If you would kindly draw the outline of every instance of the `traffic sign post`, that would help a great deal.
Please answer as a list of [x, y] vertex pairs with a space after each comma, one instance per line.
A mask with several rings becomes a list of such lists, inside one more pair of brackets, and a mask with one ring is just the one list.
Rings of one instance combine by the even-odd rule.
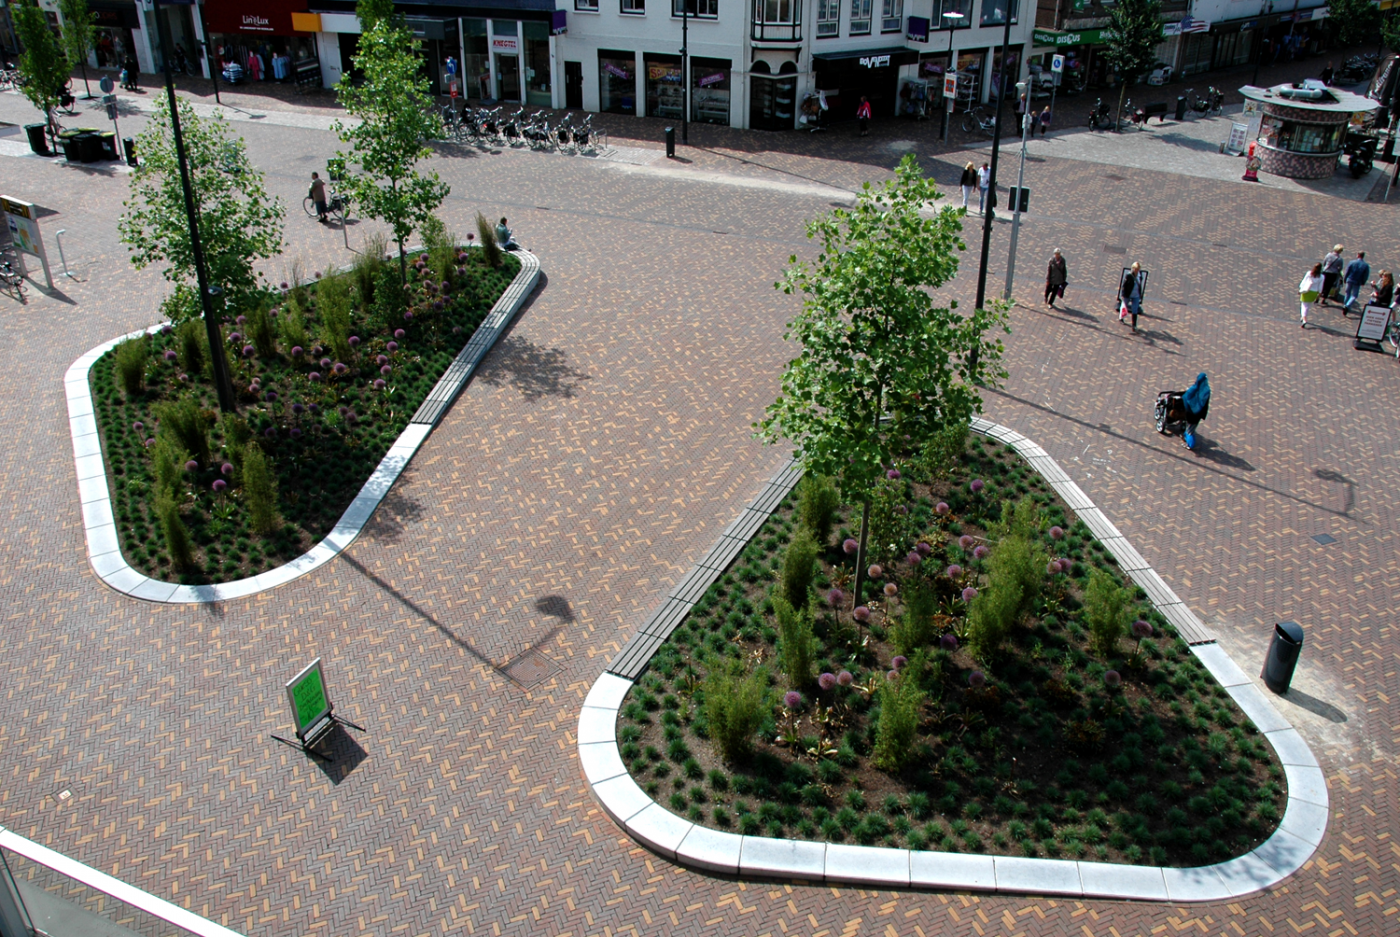
[[1051, 116], [1053, 122], [1055, 111], [1055, 103], [1057, 91], [1060, 84], [1065, 63], [1065, 59], [1063, 55], [1057, 53], [1052, 56], [1051, 64], [1052, 80], [1052, 98], [1050, 106]]
[[955, 98], [957, 91], [957, 71], [948, 70], [943, 77], [943, 89], [944, 105], [942, 119], [941, 138], [946, 143], [950, 116], [953, 112]]
[[106, 110], [106, 116], [114, 123], [115, 149], [119, 160], [125, 160], [125, 155], [119, 130], [118, 119], [117, 97], [114, 93], [114, 85], [110, 76], [103, 76], [99, 83], [100, 90], [103, 92], [101, 100]]

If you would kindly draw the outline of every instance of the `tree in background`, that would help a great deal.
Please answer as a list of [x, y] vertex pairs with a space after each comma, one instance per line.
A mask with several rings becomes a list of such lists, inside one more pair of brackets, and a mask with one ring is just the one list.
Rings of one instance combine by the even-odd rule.
[[1161, 18], [1161, 6], [1159, 0], [1120, 0], [1109, 12], [1107, 25], [1102, 34], [1106, 40], [1105, 55], [1121, 81], [1119, 102], [1115, 114], [1115, 131], [1119, 126], [1124, 95], [1127, 86], [1152, 70], [1157, 60], [1157, 48], [1164, 39]]
[[966, 249], [956, 211], [929, 209], [940, 196], [911, 153], [898, 165], [895, 178], [874, 189], [867, 182], [853, 209], [838, 209], [807, 224], [808, 237], [820, 240], [820, 252], [812, 264], [793, 258], [778, 289], [803, 296], [802, 309], [788, 324], [784, 339], [797, 341], [800, 351], [783, 369], [780, 394], [755, 428], [766, 441], [790, 440], [807, 474], [836, 478], [848, 503], [863, 505], [854, 599], [858, 605], [863, 584], [872, 495], [901, 453], [949, 427], [966, 421], [982, 408], [979, 388], [1000, 378], [1001, 340], [987, 338], [994, 329], [1006, 330], [1006, 310], [998, 304], [963, 315], [954, 303], [937, 306], [935, 291], [956, 276], [959, 252]]
[[58, 0], [58, 9], [62, 19], [62, 45], [70, 62], [80, 64], [87, 97], [92, 97], [86, 73], [86, 65], [88, 57], [94, 47], [94, 24], [97, 16], [89, 10], [86, 0]]
[[[209, 283], [222, 289], [228, 308], [237, 311], [253, 305], [265, 288], [254, 263], [277, 256], [282, 249], [283, 205], [264, 190], [263, 176], [248, 160], [243, 139], [232, 133], [222, 118], [198, 118], [189, 102], [180, 100], [178, 107]], [[164, 264], [163, 276], [177, 286], [163, 309], [176, 325], [198, 317], [201, 311], [187, 215], [166, 98], [156, 98], [150, 122], [138, 137], [142, 161], [131, 177], [131, 198], [124, 203], [125, 212], [118, 222], [121, 239], [132, 250], [132, 263], [139, 269], [154, 264]], [[223, 355], [222, 342], [210, 350]]]
[[1374, 41], [1381, 26], [1381, 15], [1378, 5], [1372, 0], [1328, 0], [1326, 6], [1328, 13], [1327, 26], [1334, 30], [1337, 39], [1341, 45], [1348, 47]]
[[401, 280], [406, 283], [406, 259], [404, 254], [407, 238], [434, 213], [451, 189], [433, 172], [419, 173], [415, 164], [432, 153], [425, 141], [441, 136], [441, 125], [411, 32], [392, 12], [391, 0], [361, 0], [356, 9], [364, 26], [354, 64], [365, 80], [356, 88], [347, 69], [336, 89], [341, 105], [360, 122], [352, 127], [338, 121], [334, 128], [342, 141], [351, 145], [351, 153], [336, 156], [360, 167], [359, 174], [350, 174], [342, 185], [364, 215], [389, 223], [398, 246]]
[[24, 51], [19, 60], [18, 69], [24, 80], [20, 90], [32, 104], [43, 112], [52, 145], [56, 147], [56, 129], [53, 112], [59, 101], [60, 93], [71, 77], [71, 66], [57, 38], [49, 28], [45, 14], [34, 1], [21, 0], [11, 5], [11, 13], [17, 34]]

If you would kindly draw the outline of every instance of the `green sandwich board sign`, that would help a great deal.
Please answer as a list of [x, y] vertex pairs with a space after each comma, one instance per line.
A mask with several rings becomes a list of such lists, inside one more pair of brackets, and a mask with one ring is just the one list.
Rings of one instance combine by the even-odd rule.
[[321, 666], [321, 658], [318, 657], [286, 684], [286, 691], [293, 713], [297, 736], [305, 742], [308, 735], [323, 722], [329, 722], [332, 706], [326, 691]]

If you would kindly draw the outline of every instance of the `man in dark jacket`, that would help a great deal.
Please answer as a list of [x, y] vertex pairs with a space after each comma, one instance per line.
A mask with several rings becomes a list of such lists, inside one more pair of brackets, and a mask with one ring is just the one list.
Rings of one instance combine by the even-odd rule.
[[1345, 317], [1349, 308], [1358, 300], [1361, 290], [1369, 280], [1370, 270], [1369, 264], [1365, 260], [1365, 252], [1361, 251], [1345, 268], [1342, 275], [1344, 297], [1342, 310]]
[[1051, 308], [1055, 308], [1055, 299], [1063, 296], [1065, 287], [1067, 283], [1067, 266], [1059, 248], [1055, 248], [1048, 266], [1045, 293], [1045, 301]]

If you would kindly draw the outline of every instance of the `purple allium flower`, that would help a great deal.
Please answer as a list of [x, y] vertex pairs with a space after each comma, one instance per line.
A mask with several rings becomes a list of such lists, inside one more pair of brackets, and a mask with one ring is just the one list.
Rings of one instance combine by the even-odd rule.
[[242, 352], [244, 357], [248, 358], [252, 357], [255, 352], [254, 345], [244, 345]]
[[165, 361], [174, 361], [177, 357], [177, 353], [172, 349], [167, 349], [163, 355]]
[[1066, 532], [1060, 526], [1052, 526], [1049, 531], [1050, 537], [1055, 540], [1059, 540], [1063, 538]]
[[280, 283], [280, 289], [284, 291], [289, 290], [289, 283], [285, 281]]
[[426, 252], [422, 252], [419, 257], [419, 261], [424, 264], [428, 263], [429, 258], [429, 254]]
[[1058, 560], [1052, 560], [1047, 563], [1046, 569], [1047, 575], [1056, 575], [1061, 571]]
[[467, 233], [467, 239], [469, 243], [475, 241], [475, 234], [471, 233]]
[[971, 687], [976, 688], [980, 688], [986, 684], [986, 676], [981, 670], [972, 670], [968, 676], [968, 682]]
[[313, 371], [309, 373], [308, 377], [310, 381], [316, 382], [320, 381], [322, 375], [318, 372]]
[[886, 673], [887, 680], [891, 681], [895, 681], [899, 676], [899, 671], [892, 669]]
[[352, 347], [356, 347], [360, 344], [360, 340], [358, 336], [351, 335], [348, 339], [348, 344]]
[[147, 448], [152, 447], [155, 443], [155, 437], [151, 437], [146, 439], [144, 444]]
[[783, 701], [785, 707], [791, 710], [796, 709], [802, 704], [802, 696], [798, 691], [790, 690], [784, 694]]
[[265, 399], [270, 402], [274, 402], [278, 400], [278, 394], [274, 391], [270, 390], [265, 393]]
[[337, 413], [342, 417], [348, 416], [349, 408], [342, 405], [337, 408]]
[[883, 577], [883, 568], [877, 564], [872, 564], [867, 571], [868, 576], [873, 579], [879, 579]]
[[965, 534], [959, 537], [958, 544], [962, 550], [970, 550], [974, 545], [975, 541], [972, 536]]
[[314, 278], [318, 280], [322, 278], [322, 271], [314, 271]]
[[135, 421], [132, 425], [133, 430], [139, 433], [140, 431], [144, 429], [144, 423], [140, 421]]
[[892, 480], [896, 480], [901, 477], [901, 473], [896, 469], [891, 469], [886, 472], [887, 479]]
[[1107, 670], [1104, 675], [1104, 682], [1110, 688], [1116, 688], [1120, 686], [1122, 681], [1121, 674], [1115, 670]]
[[223, 492], [227, 488], [228, 484], [224, 479], [216, 479], [211, 486], [212, 490], [217, 493]]
[[465, 251], [460, 251], [457, 255], [457, 259], [459, 263], [465, 262], [467, 260], [468, 256]]
[[291, 349], [291, 353], [294, 358], [298, 358], [302, 356], [305, 350], [300, 346], [295, 346]]
[[278, 317], [280, 310], [277, 308], [273, 308], [269, 313], [270, 318], [275, 319]]
[[398, 343], [394, 341], [387, 342], [386, 348], [388, 352], [392, 353], [398, 350], [399, 346]]
[[183, 382], [188, 382], [189, 378], [188, 374], [183, 372], [177, 375], [177, 379]]
[[414, 317], [413, 311], [404, 311], [404, 320], [407, 322], [412, 322]]
[[242, 336], [240, 332], [235, 331], [228, 334], [228, 341], [232, 344], [236, 344], [242, 340]]
[[923, 557], [917, 550], [912, 550], [905, 556], [905, 561], [910, 565], [917, 565], [922, 561]]
[[946, 515], [951, 511], [948, 503], [939, 501], [935, 507], [935, 512], [941, 516]]
[[441, 312], [445, 307], [445, 303], [441, 300], [437, 300], [432, 304], [432, 308], [436, 311]]
[[270, 426], [265, 429], [264, 433], [265, 437], [270, 438], [275, 438], [277, 432], [275, 427]]
[[848, 555], [854, 555], [858, 552], [859, 546], [858, 542], [855, 539], [849, 538], [843, 542], [843, 550]]
[[837, 677], [833, 674], [829, 672], [823, 672], [818, 679], [818, 684], [821, 690], [826, 691], [832, 690], [837, 684]]
[[302, 434], [302, 430], [298, 427], [292, 427], [289, 431], [289, 435], [293, 438], [300, 438]]
[[973, 552], [974, 557], [978, 559], [983, 559], [990, 553], [989, 548], [985, 545], [978, 545]]
[[975, 479], [970, 484], [970, 489], [973, 493], [977, 493], [983, 490], [985, 483], [980, 479]]
[[387, 386], [385, 381], [382, 379], [374, 379], [372, 386], [377, 390], [382, 390]]
[[945, 634], [940, 639], [940, 645], [941, 649], [950, 652], [956, 651], [958, 644], [958, 640], [956, 636], [952, 634]]
[[221, 465], [220, 470], [223, 475], [230, 476], [234, 470], [234, 466], [230, 463], [226, 462]]
[[900, 505], [896, 505], [894, 509], [895, 513], [903, 516], [908, 514], [908, 507], [902, 504]]
[[892, 665], [895, 670], [902, 670], [904, 666], [908, 663], [907, 658], [903, 656], [897, 656], [892, 659]]
[[304, 411], [305, 407], [299, 402], [293, 403], [291, 408], [293, 413], [299, 415]]
[[887, 598], [893, 598], [898, 592], [898, 586], [892, 582], [885, 585], [883, 591]]
[[356, 412], [352, 408], [346, 415], [346, 421], [353, 424], [358, 421], [359, 418]]
[[172, 326], [168, 323], [162, 325], [160, 331], [162, 335], [167, 335], [171, 334], [173, 330]]
[[320, 362], [320, 367], [324, 370], [329, 370], [332, 364], [332, 360], [327, 357], [323, 357]]
[[246, 316], [242, 315], [238, 315], [235, 320], [237, 324], [242, 325], [247, 322]]
[[376, 357], [376, 364], [381, 366], [386, 364], [389, 362], [389, 358], [385, 355], [381, 354]]
[[310, 403], [308, 406], [308, 411], [314, 415], [320, 413], [320, 408], [318, 404], [314, 403]]
[[334, 362], [333, 369], [337, 375], [344, 374], [348, 368], [343, 362]]
[[452, 334], [460, 334], [462, 330], [460, 326], [455, 326], [455, 324], [452, 328]]
[[837, 675], [838, 684], [842, 686], [849, 686], [853, 683], [854, 679], [853, 675], [848, 670], [842, 670]]
[[439, 284], [441, 290], [446, 291], [450, 288], [450, 282], [444, 279]]
[[392, 365], [386, 364], [380, 367], [381, 374], [388, 376], [392, 371]]
[[978, 590], [974, 587], [969, 586], [963, 589], [961, 594], [963, 601], [969, 603], [976, 598], [978, 594]]
[[198, 470], [199, 466], [198, 462], [195, 460], [190, 460], [185, 463], [185, 470], [189, 472], [194, 472]]
[[930, 555], [932, 551], [931, 545], [926, 542], [922, 542], [917, 543], [915, 549], [920, 555], [926, 557]]
[[1131, 626], [1131, 631], [1132, 635], [1140, 640], [1151, 636], [1154, 630], [1151, 624], [1145, 620], [1140, 619], [1133, 622]]
[[840, 605], [844, 602], [845, 598], [844, 592], [838, 588], [832, 588], [827, 594], [827, 600], [829, 604], [835, 607]]
[[853, 617], [858, 621], [864, 622], [869, 620], [871, 612], [869, 608], [864, 605], [859, 605], [853, 611]]
[[945, 571], [946, 576], [951, 579], [956, 579], [962, 576], [963, 572], [963, 568], [958, 564], [950, 564]]

